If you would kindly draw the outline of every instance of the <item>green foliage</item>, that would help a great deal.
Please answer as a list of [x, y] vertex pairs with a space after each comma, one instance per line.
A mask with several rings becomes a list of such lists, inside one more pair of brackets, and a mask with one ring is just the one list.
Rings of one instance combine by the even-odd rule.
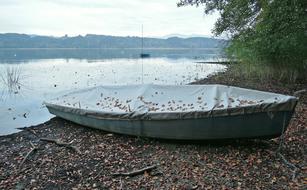
[[299, 72], [299, 70], [286, 68], [284, 67], [277, 67], [273, 65], [259, 63], [259, 62], [251, 64], [248, 62], [243, 62], [245, 63], [232, 64], [227, 72], [231, 75], [230, 76], [241, 79], [246, 79], [250, 81], [253, 81], [257, 83], [265, 83], [269, 81], [271, 82], [275, 81], [276, 82], [280, 82], [284, 85], [290, 85], [296, 82], [304, 82], [307, 80], [303, 78], [302, 77], [303, 72]]
[[306, 14], [307, 6], [306, 8], [307, 0], [243, 0], [181, 0], [177, 6], [190, 5], [204, 5], [206, 14], [217, 10], [221, 15], [215, 24], [214, 35], [228, 34], [230, 37], [230, 44], [226, 50], [228, 54], [243, 62], [262, 64], [270, 64], [274, 67], [279, 67], [283, 66], [305, 71], [307, 70], [307, 46], [306, 31], [307, 19]]

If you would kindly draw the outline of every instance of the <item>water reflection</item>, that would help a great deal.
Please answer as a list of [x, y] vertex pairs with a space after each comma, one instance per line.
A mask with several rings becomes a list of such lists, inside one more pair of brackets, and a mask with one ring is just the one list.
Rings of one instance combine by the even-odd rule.
[[[186, 84], [198, 79], [206, 77], [215, 72], [223, 71], [226, 67], [222, 65], [195, 63], [195, 60], [190, 58], [183, 58], [171, 59], [163, 58], [137, 59], [124, 58], [100, 59], [77, 59], [65, 58], [58, 59], [54, 58], [50, 59], [35, 59], [23, 61], [19, 60], [15, 62], [12, 61], [8, 62], [4, 60], [0, 61], [0, 72], [4, 78], [0, 80], [0, 135], [16, 132], [16, 127], [21, 127], [35, 125], [44, 122], [53, 117], [42, 104], [44, 100], [48, 100], [78, 89], [103, 85], [118, 85], [147, 83], [164, 84], [178, 84], [176, 85]], [[6, 78], [8, 72], [17, 74], [11, 79]], [[8, 85], [8, 80], [12, 80], [15, 85]], [[18, 80], [15, 78], [19, 75]]]
[[[128, 58], [139, 58], [142, 49], [120, 49], [122, 48], [114, 49], [46, 49], [37, 49], [0, 49], [0, 60], [3, 62], [15, 62], [26, 62], [30, 61], [34, 59], [74, 59], [97, 60], [105, 59]], [[156, 57], [162, 58], [179, 59], [183, 58], [196, 59], [212, 59], [217, 58], [221, 56], [221, 48], [207, 48], [205, 49], [146, 49], [146, 53], [149, 53], [151, 57], [158, 58]]]

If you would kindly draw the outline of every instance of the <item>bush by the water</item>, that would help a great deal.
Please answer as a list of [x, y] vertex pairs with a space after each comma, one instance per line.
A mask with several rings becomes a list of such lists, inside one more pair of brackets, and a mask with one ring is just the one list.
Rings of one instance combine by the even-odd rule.
[[[227, 34], [230, 38], [229, 45], [226, 50], [229, 57], [244, 63], [262, 65], [271, 65], [269, 71], [279, 72], [280, 68], [284, 70], [289, 69], [289, 72], [283, 72], [283, 75], [290, 75], [285, 78], [293, 79], [302, 78], [307, 70], [307, 42], [306, 33], [307, 19], [306, 13], [307, 1], [303, 0], [295, 0], [267, 1], [257, 0], [253, 1], [239, 0], [180, 0], [177, 6], [190, 5], [204, 5], [206, 14], [215, 11], [220, 12], [220, 17], [215, 24], [214, 32], [216, 36]], [[261, 66], [262, 70], [266, 68]]]

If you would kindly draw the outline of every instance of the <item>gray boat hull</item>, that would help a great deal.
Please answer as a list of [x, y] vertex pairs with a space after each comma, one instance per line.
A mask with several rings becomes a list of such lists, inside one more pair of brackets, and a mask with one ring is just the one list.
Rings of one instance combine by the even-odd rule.
[[106, 131], [122, 134], [145, 137], [166, 139], [183, 140], [208, 140], [223, 139], [246, 138], [272, 138], [280, 136], [286, 129], [293, 113], [293, 111], [278, 111], [269, 114], [264, 112], [249, 114], [230, 116], [209, 117], [205, 118], [191, 119], [155, 120], [117, 119], [108, 119], [100, 118], [90, 115], [81, 115], [69, 112], [65, 112], [57, 109], [51, 106], [47, 106], [49, 112], [57, 116], [82, 125]]

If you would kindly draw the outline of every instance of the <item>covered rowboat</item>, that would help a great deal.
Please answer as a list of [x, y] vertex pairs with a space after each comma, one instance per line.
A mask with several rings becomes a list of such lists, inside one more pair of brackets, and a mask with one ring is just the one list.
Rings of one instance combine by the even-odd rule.
[[60, 117], [82, 125], [111, 132], [123, 134], [156, 138], [170, 139], [191, 140], [227, 139], [234, 138], [268, 138], [280, 136], [286, 129], [296, 106], [297, 102], [296, 97], [235, 87], [220, 85], [156, 85], [149, 84], [145, 85], [101, 86], [77, 91], [52, 100], [44, 102], [50, 113]]

